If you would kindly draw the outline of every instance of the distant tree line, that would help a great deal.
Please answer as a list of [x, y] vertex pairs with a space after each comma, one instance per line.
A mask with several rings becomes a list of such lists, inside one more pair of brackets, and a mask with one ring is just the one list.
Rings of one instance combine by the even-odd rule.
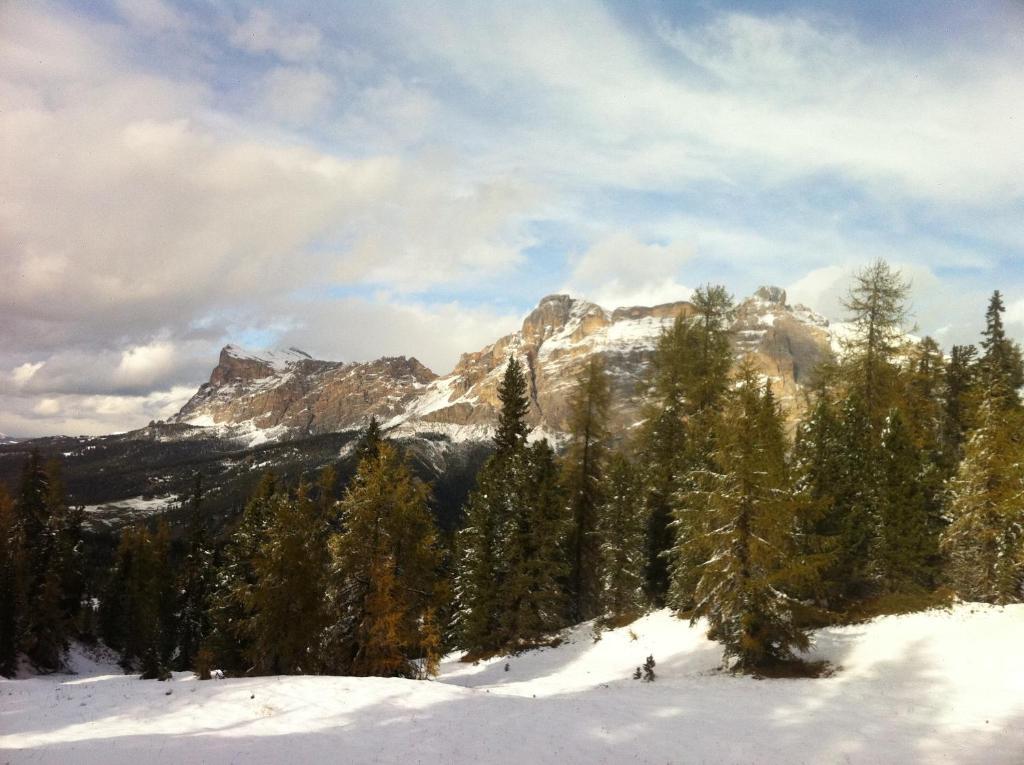
[[334, 674], [429, 677], [444, 652], [457, 647], [471, 659], [548, 644], [567, 625], [594, 619], [596, 629], [628, 622], [651, 608], [668, 607], [695, 622], [703, 618], [733, 667], [748, 672], [793, 661], [808, 646], [808, 629], [857, 614], [933, 604], [949, 592], [968, 600], [1007, 604], [1024, 599], [1024, 364], [1019, 346], [1004, 333], [1002, 295], [993, 293], [979, 346], [954, 346], [947, 356], [933, 339], [906, 336], [908, 284], [882, 260], [856, 274], [846, 303], [851, 329], [839, 358], [818, 369], [800, 423], [786, 422], [772, 380], [758, 373], [751, 359], [735, 359], [730, 334], [735, 305], [722, 286], [698, 288], [691, 310], [663, 332], [654, 355], [643, 421], [630, 435], [611, 432], [612, 394], [601, 356], [590, 356], [572, 394], [568, 439], [560, 456], [545, 439], [529, 441], [529, 385], [520, 361], [510, 356], [498, 392], [500, 407], [493, 454], [480, 471], [455, 536], [441, 534], [429, 510], [429, 486], [414, 476], [400, 447], [383, 436], [374, 419], [358, 444], [356, 475], [339, 497], [333, 469], [291, 487], [267, 473], [228, 536], [215, 545], [205, 528], [199, 480], [189, 501], [191, 520], [174, 556], [166, 523], [124, 529], [112, 566], [98, 578], [82, 575], [81, 513], [67, 508], [56, 466], [30, 458], [17, 497], [0, 494], [0, 671], [14, 673], [19, 654], [41, 669], [57, 669], [70, 636], [95, 633], [121, 654], [126, 668], [159, 678], [171, 667], [207, 673], [214, 666], [235, 674]]

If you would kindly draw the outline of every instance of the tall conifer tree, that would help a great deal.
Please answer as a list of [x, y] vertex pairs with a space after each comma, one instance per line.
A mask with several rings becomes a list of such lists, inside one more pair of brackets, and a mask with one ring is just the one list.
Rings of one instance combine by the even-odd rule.
[[908, 316], [907, 303], [910, 285], [883, 260], [877, 260], [855, 274], [854, 283], [844, 304], [854, 331], [845, 342], [846, 359], [844, 365], [848, 371], [851, 386], [862, 401], [876, 444], [880, 434], [884, 417], [893, 403], [896, 392], [896, 374], [895, 359], [905, 342], [903, 328]]
[[643, 494], [634, 467], [623, 454], [617, 453], [610, 458], [602, 492], [603, 501], [599, 511], [598, 531], [602, 564], [602, 609], [604, 614], [613, 620], [640, 614], [646, 607], [644, 576], [646, 565], [646, 521]]
[[253, 563], [265, 538], [270, 521], [271, 507], [278, 490], [277, 478], [269, 471], [262, 476], [224, 550], [222, 564], [219, 569], [210, 612], [213, 650], [219, 666], [232, 672], [241, 672], [250, 668], [249, 658], [254, 655], [253, 632], [250, 621], [255, 600], [254, 593], [259, 584]]
[[211, 600], [214, 587], [213, 554], [208, 539], [205, 520], [202, 513], [202, 477], [197, 473], [190, 502], [190, 518], [186, 542], [187, 546], [180, 576], [179, 600], [177, 612], [178, 630], [178, 649], [177, 664], [179, 669], [193, 668], [196, 655], [211, 632], [210, 618]]
[[[653, 365], [653, 411], [649, 413], [642, 437], [645, 456], [649, 530], [648, 591], [655, 605], [663, 604], [669, 587], [668, 552], [673, 546], [688, 549], [693, 564], [703, 556], [700, 545], [704, 537], [701, 517], [693, 516], [672, 519], [679, 493], [687, 490], [686, 477], [696, 467], [707, 465], [714, 447], [711, 423], [722, 396], [728, 387], [733, 359], [730, 330], [734, 311], [733, 300], [723, 286], [709, 285], [697, 289], [692, 299], [693, 314], [679, 318], [659, 342]], [[673, 587], [677, 599], [686, 588], [681, 577], [682, 565], [677, 559]]]
[[436, 608], [436, 576], [440, 560], [434, 521], [427, 506], [428, 487], [413, 476], [408, 465], [394, 446], [384, 442], [378, 444], [375, 456], [365, 458], [339, 507], [343, 531], [331, 538], [331, 570], [328, 586], [329, 606], [325, 666], [335, 671], [360, 675], [417, 676], [429, 649], [425, 625], [429, 610]]
[[[740, 374], [740, 386], [728, 395], [716, 427], [716, 446], [711, 467], [695, 470], [694, 485], [679, 513], [698, 512], [708, 516], [709, 558], [701, 564], [692, 619], [708, 618], [710, 636], [724, 644], [726, 658], [735, 658], [737, 669], [748, 670], [792, 658], [794, 651], [808, 648], [806, 633], [794, 624], [791, 598], [784, 593], [787, 585], [814, 576], [814, 567], [801, 556], [793, 538], [801, 503], [790, 483], [784, 458], [785, 440], [780, 413], [769, 393], [761, 389], [751, 366], [745, 365]], [[685, 561], [688, 551], [678, 550], [677, 554]]]
[[509, 463], [513, 468], [511, 486], [517, 499], [509, 504], [513, 509], [505, 524], [508, 536], [501, 547], [506, 575], [499, 593], [499, 633], [505, 646], [514, 649], [534, 645], [547, 634], [566, 625], [566, 601], [562, 584], [572, 565], [566, 565], [563, 544], [571, 523], [566, 513], [565, 497], [559, 482], [558, 469], [554, 454], [546, 440], [540, 440], [512, 458]]
[[569, 445], [564, 459], [566, 487], [568, 491], [572, 526], [569, 538], [571, 617], [575, 622], [596, 617], [601, 611], [601, 555], [597, 529], [603, 477], [608, 455], [608, 415], [611, 399], [609, 383], [602, 358], [592, 354], [580, 376], [570, 402], [569, 431]]
[[259, 546], [253, 562], [256, 585], [251, 594], [249, 625], [252, 637], [251, 660], [257, 672], [263, 674], [295, 674], [314, 673], [319, 670], [319, 640], [327, 619], [323, 599], [328, 563], [327, 541], [330, 528], [329, 519], [324, 517], [322, 505], [311, 497], [309, 484], [301, 483], [293, 495], [279, 493], [271, 500], [265, 537]]
[[4, 486], [0, 483], [0, 676], [13, 677], [17, 667], [19, 624], [23, 616], [24, 604], [20, 602], [20, 568], [23, 551], [13, 500]]
[[986, 313], [986, 325], [981, 343], [982, 350], [981, 363], [983, 373], [988, 379], [989, 395], [993, 403], [999, 402], [1006, 408], [1020, 408], [1019, 390], [1024, 383], [1024, 360], [1019, 346], [1006, 335], [1002, 317], [1005, 309], [1001, 294], [997, 289], [991, 297]]
[[921, 450], [914, 444], [911, 432], [898, 409], [893, 409], [888, 416], [883, 434], [878, 526], [872, 553], [876, 574], [884, 591], [895, 592], [929, 589], [933, 582], [939, 528], [937, 515], [920, 477], [924, 469]]
[[1016, 602], [1022, 599], [1024, 579], [1024, 448], [1021, 441], [1021, 421], [1019, 413], [1007, 413], [1004, 389], [998, 385], [987, 390], [978, 412], [978, 426], [970, 433], [957, 475], [951, 482], [950, 522], [942, 537], [942, 548], [948, 558], [947, 573], [951, 584], [964, 599], [999, 603]]

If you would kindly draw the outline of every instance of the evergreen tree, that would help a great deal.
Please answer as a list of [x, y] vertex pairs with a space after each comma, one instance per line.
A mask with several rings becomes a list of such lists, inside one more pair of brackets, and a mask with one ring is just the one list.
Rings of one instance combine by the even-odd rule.
[[692, 346], [687, 356], [689, 368], [686, 378], [685, 398], [690, 412], [695, 414], [710, 411], [718, 405], [728, 386], [733, 359], [730, 341], [730, 327], [734, 314], [734, 300], [722, 285], [707, 285], [696, 290], [692, 298], [696, 314], [693, 320], [695, 330], [691, 335]]
[[[672, 519], [677, 495], [686, 490], [686, 477], [695, 467], [707, 465], [714, 447], [711, 422], [729, 383], [729, 371], [733, 362], [730, 327], [734, 312], [733, 299], [723, 287], [710, 285], [696, 289], [692, 301], [695, 310], [691, 316], [679, 318], [660, 340], [653, 361], [653, 399], [641, 437], [646, 473], [648, 524], [648, 592], [655, 605], [663, 604], [669, 587], [668, 550], [674, 547], [688, 549], [693, 562], [701, 558], [700, 543], [704, 536], [699, 516]], [[681, 563], [677, 558], [673, 586], [676, 598], [686, 597]]]
[[526, 381], [518, 361], [510, 355], [498, 393], [501, 406], [495, 438], [496, 451], [478, 472], [476, 488], [469, 495], [464, 516], [464, 524], [456, 539], [458, 563], [455, 579], [456, 629], [460, 646], [470, 652], [487, 652], [496, 650], [506, 644], [510, 637], [501, 624], [501, 597], [510, 573], [511, 555], [508, 548], [512, 544], [514, 524], [526, 478], [525, 461], [526, 441], [530, 429], [525, 420], [529, 406]]
[[877, 260], [855, 275], [854, 284], [844, 304], [850, 315], [853, 333], [845, 343], [846, 358], [845, 362], [852, 388], [860, 397], [870, 424], [873, 437], [877, 442], [885, 415], [893, 403], [896, 391], [896, 367], [894, 362], [904, 343], [903, 327], [908, 315], [906, 303], [910, 287], [898, 271], [894, 270], [883, 260]]
[[17, 669], [19, 623], [23, 615], [24, 604], [20, 602], [19, 594], [21, 590], [20, 565], [23, 548], [18, 527], [14, 503], [4, 486], [0, 483], [0, 676], [12, 677]]
[[566, 625], [564, 592], [561, 584], [569, 570], [565, 562], [562, 546], [568, 531], [569, 521], [565, 512], [565, 497], [559, 482], [558, 467], [552, 450], [545, 439], [508, 458], [506, 465], [510, 468], [508, 485], [513, 491], [506, 506], [513, 510], [507, 517], [507, 536], [501, 548], [505, 575], [503, 585], [498, 592], [499, 630], [503, 645], [515, 649], [535, 645], [546, 635]]
[[883, 434], [881, 487], [877, 536], [872, 554], [876, 575], [885, 591], [896, 592], [929, 588], [932, 583], [937, 552], [938, 518], [929, 514], [930, 504], [919, 477], [923, 471], [921, 451], [914, 444], [911, 433], [899, 411], [895, 409], [889, 413]]
[[253, 563], [265, 538], [269, 524], [271, 505], [278, 490], [276, 477], [270, 471], [262, 476], [224, 550], [222, 565], [219, 570], [210, 613], [212, 633], [210, 643], [219, 666], [232, 672], [241, 672], [250, 668], [249, 657], [253, 655], [254, 649], [249, 620], [251, 616], [250, 606], [254, 601], [254, 592], [258, 583]]
[[839, 479], [832, 492], [832, 503], [825, 513], [832, 518], [837, 530], [835, 554], [832, 565], [825, 574], [828, 589], [832, 594], [829, 604], [834, 607], [867, 596], [874, 588], [871, 555], [879, 517], [881, 456], [880, 444], [875, 442], [868, 406], [859, 394], [855, 393], [845, 401], [840, 414], [838, 438]]
[[202, 514], [202, 482], [200, 474], [196, 474], [190, 504], [190, 517], [187, 538], [187, 547], [181, 570], [178, 591], [179, 600], [177, 612], [178, 630], [178, 644], [177, 667], [182, 670], [192, 668], [199, 650], [210, 633], [210, 613], [212, 593], [215, 583], [213, 577], [213, 554], [208, 540], [205, 520]]
[[1019, 415], [1005, 411], [1005, 390], [997, 383], [986, 390], [978, 415], [978, 425], [966, 442], [963, 459], [956, 476], [951, 482], [950, 522], [942, 537], [942, 547], [948, 558], [948, 576], [952, 585], [964, 599], [1000, 603], [1021, 601], [1024, 570], [1024, 453], [1020, 437], [1022, 423]]
[[495, 651], [500, 647], [503, 637], [499, 632], [499, 594], [507, 576], [506, 560], [503, 553], [512, 511], [506, 504], [512, 494], [504, 462], [510, 457], [500, 458], [496, 455], [488, 460], [478, 473], [474, 490], [470, 493], [464, 513], [464, 525], [456, 536], [457, 564], [455, 583], [456, 615], [455, 622], [457, 643], [463, 649], [471, 653]]
[[701, 566], [701, 575], [696, 590], [692, 620], [707, 617], [710, 627], [709, 636], [724, 644], [726, 658], [735, 658], [737, 668], [747, 671], [775, 662], [792, 659], [794, 650], [807, 650], [809, 640], [803, 630], [794, 624], [791, 598], [785, 594], [786, 585], [810, 578], [815, 574], [812, 563], [799, 556], [793, 536], [801, 504], [789, 481], [784, 456], [785, 439], [780, 413], [767, 390], [762, 391], [750, 365], [741, 370], [739, 387], [728, 395], [716, 427], [717, 438], [712, 467], [696, 470], [695, 485], [679, 513], [698, 512], [708, 515], [710, 556]]
[[972, 345], [954, 345], [951, 350], [949, 362], [946, 368], [945, 394], [945, 428], [944, 439], [946, 451], [954, 461], [958, 462], [962, 455], [962, 447], [973, 413], [977, 373], [977, 348]]
[[569, 444], [564, 460], [566, 486], [568, 491], [572, 523], [569, 540], [570, 566], [571, 618], [576, 622], [596, 617], [601, 612], [601, 558], [597, 527], [603, 475], [608, 456], [610, 388], [603, 360], [593, 354], [577, 381], [577, 386], [570, 401]]
[[944, 464], [948, 462], [945, 438], [948, 428], [945, 422], [948, 410], [946, 403], [948, 395], [946, 362], [940, 346], [931, 337], [925, 337], [909, 349], [907, 369], [904, 375], [904, 390], [900, 408], [905, 415], [904, 424], [910, 428], [915, 444], [933, 460]]
[[375, 458], [377, 455], [378, 447], [384, 439], [376, 415], [372, 415], [366, 429], [362, 434], [355, 450], [356, 460], [357, 467], [366, 458]]
[[560, 582], [569, 572], [564, 568], [563, 549], [566, 534], [565, 503], [553, 454], [546, 442], [526, 447], [528, 403], [526, 381], [517, 362], [511, 358], [498, 394], [502, 404], [496, 438], [497, 451], [482, 468], [467, 503], [464, 527], [457, 536], [459, 562], [456, 574], [457, 628], [460, 646], [471, 653], [490, 652], [506, 647], [515, 649], [564, 624], [564, 601]]
[[529, 431], [526, 419], [529, 409], [529, 399], [527, 382], [521, 364], [514, 356], [510, 356], [501, 382], [498, 388], [498, 396], [501, 405], [495, 439], [498, 454], [503, 455], [524, 447]]
[[617, 453], [611, 457], [602, 492], [603, 502], [600, 508], [598, 530], [602, 563], [602, 611], [611, 620], [637, 615], [645, 609], [647, 603], [644, 590], [646, 559], [646, 521], [642, 499], [642, 491], [633, 467], [624, 455]]
[[332, 560], [328, 589], [329, 612], [324, 651], [324, 666], [345, 674], [419, 677], [421, 664], [436, 663], [433, 628], [428, 629], [428, 618], [435, 605], [435, 579], [440, 561], [434, 521], [427, 505], [428, 487], [413, 476], [407, 463], [392, 445], [381, 443], [375, 457], [365, 458], [339, 509], [344, 530], [329, 541]]
[[162, 677], [166, 673], [163, 630], [167, 627], [161, 621], [161, 603], [166, 601], [165, 591], [171, 588], [173, 580], [170, 572], [169, 555], [169, 538], [166, 526], [154, 535], [141, 523], [122, 530], [114, 566], [101, 600], [100, 620], [102, 636], [107, 645], [121, 652], [124, 669], [140, 668], [147, 677]]
[[81, 588], [81, 573], [79, 569], [81, 510], [72, 510], [67, 505], [58, 463], [54, 461], [44, 465], [39, 452], [32, 452], [24, 467], [21, 487], [15, 509], [16, 533], [24, 552], [20, 557], [20, 582], [18, 598], [24, 606], [19, 624], [19, 646], [38, 668], [52, 671], [60, 668], [67, 645], [68, 632], [77, 613]]
[[248, 646], [248, 661], [256, 674], [305, 674], [319, 671], [321, 654], [319, 643], [328, 618], [323, 598], [329, 566], [328, 539], [332, 524], [330, 518], [325, 518], [323, 506], [311, 497], [309, 484], [301, 483], [293, 495], [283, 492], [275, 493], [267, 503], [263, 538], [259, 540], [251, 564], [255, 586], [244, 589], [246, 617], [242, 626]]
[[1001, 294], [997, 289], [993, 294], [986, 312], [986, 327], [983, 331], [981, 365], [984, 373], [1002, 405], [1007, 408], [1020, 408], [1019, 390], [1024, 383], [1024, 360], [1019, 346], [1006, 336], [1002, 316], [1005, 310]]

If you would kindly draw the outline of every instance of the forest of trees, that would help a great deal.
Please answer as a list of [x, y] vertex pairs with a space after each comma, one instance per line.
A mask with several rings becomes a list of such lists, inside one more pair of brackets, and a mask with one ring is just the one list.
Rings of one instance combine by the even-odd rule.
[[891, 608], [918, 609], [957, 595], [966, 600], [1005, 603], [1024, 600], [1024, 360], [1003, 327], [1003, 296], [993, 293], [979, 344], [942, 349], [931, 337], [913, 341], [906, 333], [909, 287], [898, 272], [879, 260], [855, 275], [846, 303], [852, 330], [839, 357], [817, 370], [800, 423], [786, 422], [770, 382], [732, 350], [733, 298], [719, 285], [696, 290], [692, 315], [679, 318], [661, 337], [652, 362], [643, 423], [628, 436], [613, 432], [608, 423], [614, 400], [601, 356], [588, 359], [572, 397], [568, 439], [558, 454], [545, 439], [530, 441], [528, 381], [519, 359], [509, 358], [499, 389], [500, 411], [492, 455], [480, 471], [455, 536], [441, 534], [430, 511], [429, 486], [414, 477], [399, 445], [388, 440], [373, 420], [357, 447], [358, 472], [339, 495], [333, 468], [292, 486], [267, 473], [226, 537], [212, 539], [204, 523], [202, 484], [196, 479], [188, 526], [175, 540], [161, 521], [125, 528], [110, 566], [86, 566], [81, 513], [67, 506], [58, 465], [31, 456], [15, 494], [0, 491], [0, 674], [15, 674], [20, 656], [41, 671], [58, 670], [70, 639], [100, 640], [120, 653], [125, 669], [160, 679], [172, 668], [245, 674], [346, 674], [424, 678], [436, 673], [440, 655], [457, 647], [470, 659], [550, 644], [562, 627], [592, 619], [596, 629], [626, 623], [652, 608], [667, 607], [694, 622], [704, 619], [733, 669], [755, 671], [796, 661], [813, 627]]

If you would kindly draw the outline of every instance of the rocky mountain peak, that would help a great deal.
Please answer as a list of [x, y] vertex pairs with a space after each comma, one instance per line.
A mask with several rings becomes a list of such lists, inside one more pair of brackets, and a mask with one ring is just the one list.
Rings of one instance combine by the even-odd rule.
[[[440, 378], [414, 358], [388, 357], [365, 363], [322, 362], [297, 349], [253, 353], [235, 346], [226, 346], [210, 379], [174, 419], [178, 422], [233, 428], [256, 439], [273, 440], [363, 427], [372, 415], [399, 434], [441, 433], [459, 441], [488, 439], [499, 409], [497, 390], [508, 356], [515, 356], [526, 368], [531, 404], [528, 418], [539, 434], [556, 437], [567, 428], [571, 393], [577, 378], [593, 354], [603, 357], [613, 390], [612, 429], [623, 434], [638, 423], [648, 392], [646, 384], [650, 363], [662, 332], [678, 317], [693, 316], [694, 306], [686, 300], [654, 306], [623, 307], [610, 311], [586, 300], [561, 293], [544, 297], [525, 318], [520, 329], [475, 352], [464, 353], [453, 371]], [[735, 353], [751, 357], [760, 371], [772, 384], [784, 409], [795, 415], [802, 404], [801, 388], [810, 371], [831, 352], [829, 323], [802, 306], [789, 307], [785, 290], [767, 285], [739, 305], [732, 330]]]
[[294, 347], [280, 350], [249, 351], [237, 345], [227, 344], [220, 352], [218, 364], [213, 370], [210, 380], [210, 385], [221, 385], [231, 382], [246, 382], [261, 379], [283, 371], [290, 365], [306, 361], [313, 361], [312, 357], [303, 351]]
[[753, 298], [768, 303], [783, 306], [787, 305], [787, 294], [785, 289], [777, 286], [762, 286], [754, 292]]
[[594, 303], [565, 294], [553, 294], [543, 298], [535, 309], [524, 320], [521, 331], [522, 339], [526, 345], [537, 347], [547, 339], [562, 333], [571, 323], [584, 324], [590, 329], [605, 325], [610, 321], [604, 309]]

